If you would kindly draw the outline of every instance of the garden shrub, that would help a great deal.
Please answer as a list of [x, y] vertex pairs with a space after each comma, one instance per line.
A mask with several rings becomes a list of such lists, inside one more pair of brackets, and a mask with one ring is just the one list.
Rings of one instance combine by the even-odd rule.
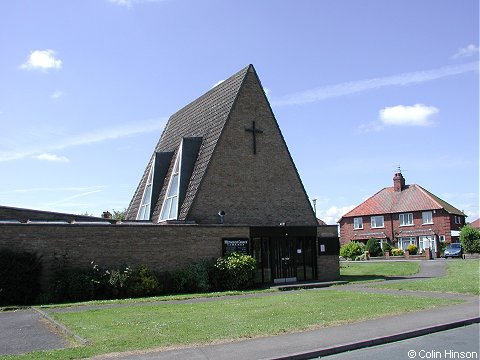
[[388, 242], [384, 242], [383, 245], [383, 253], [384, 255], [386, 251], [389, 251], [391, 255], [391, 250], [393, 249], [392, 244], [391, 246]]
[[404, 255], [404, 251], [401, 249], [397, 248], [393, 248], [390, 253], [393, 256], [400, 256]]
[[340, 256], [347, 259], [354, 260], [357, 256], [361, 256], [363, 254], [364, 250], [364, 245], [360, 243], [354, 241], [350, 241], [350, 242], [344, 245], [340, 248]]
[[460, 232], [460, 241], [462, 245], [465, 252], [468, 253], [480, 253], [480, 229], [474, 228], [470, 226], [464, 226]]
[[356, 256], [354, 260], [357, 261], [363, 261], [368, 260], [368, 256], [369, 252], [368, 251], [364, 251], [362, 255]]
[[35, 254], [26, 252], [18, 253], [3, 248], [0, 252], [0, 305], [23, 305], [32, 304], [40, 292], [40, 279], [42, 267], [41, 258]]
[[108, 270], [104, 270], [92, 261], [93, 266], [89, 269], [68, 268], [64, 268], [56, 272], [52, 283], [50, 289], [49, 293], [43, 295], [42, 299], [54, 302], [74, 302], [91, 300], [146, 296], [157, 294], [159, 291], [159, 283], [155, 274], [147, 267], [143, 265], [135, 270], [130, 267], [125, 265], [116, 269]]
[[132, 295], [140, 297], [143, 296], [150, 296], [158, 294], [160, 291], [160, 286], [158, 278], [155, 273], [150, 270], [146, 265], [142, 265], [137, 269], [130, 291]]
[[369, 252], [370, 256], [374, 257], [381, 256], [382, 254], [382, 250], [378, 239], [372, 238], [371, 238], [367, 241], [366, 245], [365, 250]]
[[210, 287], [209, 275], [210, 269], [212, 266], [210, 262], [206, 261], [201, 261], [194, 263], [190, 264], [183, 268], [177, 270], [172, 273], [172, 284], [174, 292], [201, 292], [208, 291]]
[[414, 244], [410, 244], [410, 246], [409, 244], [406, 250], [408, 250], [411, 256], [412, 255], [417, 255], [418, 251], [418, 247]]
[[233, 290], [244, 289], [252, 285], [256, 269], [256, 260], [250, 256], [234, 252], [218, 259], [214, 265], [214, 269], [213, 273], [214, 277], [214, 283], [216, 288], [224, 290]]

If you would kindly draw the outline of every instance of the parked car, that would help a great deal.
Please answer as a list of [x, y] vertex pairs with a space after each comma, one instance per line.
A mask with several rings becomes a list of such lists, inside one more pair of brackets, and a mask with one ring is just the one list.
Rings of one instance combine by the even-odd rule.
[[461, 258], [463, 255], [463, 249], [461, 244], [459, 243], [452, 243], [445, 248], [444, 255], [445, 259], [447, 259], [449, 257], [457, 257]]

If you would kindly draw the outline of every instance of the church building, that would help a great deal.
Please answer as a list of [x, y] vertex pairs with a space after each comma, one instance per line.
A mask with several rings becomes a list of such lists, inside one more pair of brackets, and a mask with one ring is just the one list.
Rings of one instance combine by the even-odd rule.
[[[126, 220], [120, 222], [76, 219], [48, 225], [32, 221], [12, 223], [12, 219], [0, 218], [0, 230], [7, 230], [5, 240], [0, 234], [0, 246], [4, 241], [14, 247], [39, 252], [54, 270], [59, 261], [76, 266], [87, 266], [93, 261], [105, 265], [128, 264], [132, 266], [145, 264], [157, 271], [172, 271], [191, 262], [219, 257], [233, 251], [251, 254], [257, 261], [258, 267], [255, 282], [267, 284], [319, 280], [333, 280], [339, 277], [338, 253], [339, 249], [337, 225], [321, 225], [315, 215], [294, 163], [254, 67], [250, 64], [171, 116], [149, 160], [127, 210]], [[15, 240], [19, 235], [22, 239], [21, 246]], [[34, 238], [31, 244], [23, 239]]]
[[[236, 225], [249, 227], [248, 248], [262, 266], [263, 280], [275, 282], [318, 279], [316, 257], [320, 251], [317, 242], [319, 225], [291, 156], [253, 65], [249, 65], [171, 116], [151, 157], [127, 211], [127, 220], [146, 220], [160, 224]], [[336, 230], [328, 232], [329, 254], [337, 250]]]

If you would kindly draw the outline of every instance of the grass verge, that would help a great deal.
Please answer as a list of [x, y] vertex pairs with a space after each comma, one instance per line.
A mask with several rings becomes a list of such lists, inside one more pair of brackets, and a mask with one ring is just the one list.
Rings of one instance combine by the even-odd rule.
[[38, 352], [16, 356], [9, 356], [4, 359], [73, 359], [114, 352], [120, 352], [153, 348], [199, 344], [286, 333], [387, 316], [439, 306], [457, 303], [451, 300], [395, 295], [334, 291], [319, 291], [312, 290], [285, 293], [268, 296], [233, 299], [220, 299], [216, 301], [181, 304], [148, 304], [129, 307], [117, 307], [85, 311], [50, 314], [57, 320], [64, 324], [75, 333], [89, 341], [90, 345], [54, 351]]
[[460, 293], [478, 295], [480, 294], [480, 278], [479, 274], [480, 270], [480, 260], [476, 259], [468, 260], [456, 259], [456, 260], [447, 260], [447, 275], [442, 277], [431, 279], [425, 279], [416, 281], [412, 281], [393, 284], [379, 285], [375, 287], [404, 290], [425, 291], [448, 293]]
[[341, 280], [352, 282], [373, 281], [383, 280], [387, 278], [408, 276], [418, 273], [420, 267], [419, 262], [365, 262], [341, 262], [340, 269]]

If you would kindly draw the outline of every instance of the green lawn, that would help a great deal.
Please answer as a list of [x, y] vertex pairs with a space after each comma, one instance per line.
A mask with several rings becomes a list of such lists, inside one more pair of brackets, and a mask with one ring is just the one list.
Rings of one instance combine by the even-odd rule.
[[447, 261], [447, 275], [439, 278], [405, 282], [385, 285], [377, 285], [377, 287], [404, 290], [428, 291], [448, 293], [461, 293], [479, 295], [480, 291], [479, 275], [480, 271], [480, 260], [466, 260], [456, 259]]
[[383, 280], [390, 277], [399, 277], [418, 273], [420, 266], [418, 262], [396, 262], [392, 261], [388, 262], [370, 262], [341, 262], [340, 268], [341, 280], [345, 280], [351, 282], [366, 281]]
[[161, 347], [200, 344], [231, 339], [247, 338], [291, 332], [380, 317], [455, 303], [451, 300], [393, 295], [350, 292], [309, 290], [238, 299], [220, 299], [215, 301], [186, 304], [151, 304], [67, 313], [52, 313], [55, 319], [66, 325], [70, 330], [89, 341], [90, 345], [55, 351], [38, 352], [21, 356], [10, 356], [5, 359], [72, 359], [107, 353]]

